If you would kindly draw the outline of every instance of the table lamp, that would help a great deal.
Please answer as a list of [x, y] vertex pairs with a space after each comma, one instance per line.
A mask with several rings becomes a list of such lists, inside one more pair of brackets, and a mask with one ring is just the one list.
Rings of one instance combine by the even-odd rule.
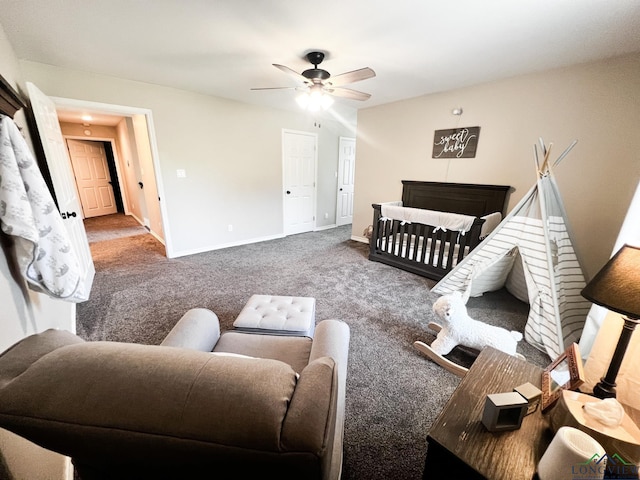
[[640, 321], [640, 248], [625, 244], [608, 262], [585, 287], [581, 293], [587, 300], [617, 313], [624, 315], [624, 324], [614, 352], [606, 374], [594, 387], [593, 394], [600, 399], [616, 397], [616, 378], [635, 327]]

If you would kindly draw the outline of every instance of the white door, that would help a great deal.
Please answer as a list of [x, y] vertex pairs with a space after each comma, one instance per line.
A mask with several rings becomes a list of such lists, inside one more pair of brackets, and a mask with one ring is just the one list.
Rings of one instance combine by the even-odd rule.
[[79, 261], [84, 279], [83, 290], [88, 297], [92, 284], [95, 270], [85, 230], [71, 165], [67, 150], [62, 136], [54, 102], [31, 83], [27, 81], [27, 87], [33, 112], [49, 170], [58, 206]]
[[287, 235], [313, 231], [315, 224], [316, 161], [317, 155], [317, 134], [295, 131], [283, 130], [282, 146], [283, 150], [283, 176], [284, 234]]
[[67, 143], [82, 207], [85, 218], [118, 213], [104, 146], [100, 142], [68, 139]]
[[340, 137], [339, 142], [338, 188], [337, 197], [337, 202], [336, 223], [338, 226], [352, 223], [353, 217], [354, 186], [355, 166], [355, 155], [356, 141], [354, 138]]

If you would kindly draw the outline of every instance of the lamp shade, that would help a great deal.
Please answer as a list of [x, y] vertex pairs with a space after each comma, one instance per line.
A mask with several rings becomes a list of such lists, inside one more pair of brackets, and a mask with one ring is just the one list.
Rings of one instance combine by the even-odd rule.
[[622, 314], [634, 319], [640, 318], [640, 248], [625, 244], [609, 261], [584, 288], [581, 293], [586, 299], [609, 310]]

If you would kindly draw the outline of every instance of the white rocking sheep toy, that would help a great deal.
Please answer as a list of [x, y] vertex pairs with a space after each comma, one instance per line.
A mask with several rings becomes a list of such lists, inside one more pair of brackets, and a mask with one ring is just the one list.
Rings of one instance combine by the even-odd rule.
[[422, 342], [414, 342], [414, 346], [433, 360], [450, 371], [462, 377], [468, 369], [446, 359], [444, 355], [450, 353], [453, 348], [459, 345], [479, 351], [488, 345], [509, 354], [524, 359], [524, 357], [516, 352], [517, 344], [523, 337], [521, 333], [516, 331], [511, 331], [473, 319], [468, 314], [461, 293], [456, 291], [451, 294], [440, 297], [433, 305], [433, 312], [441, 319], [441, 324], [430, 322], [429, 327], [437, 331], [437, 337], [432, 343], [430, 347]]

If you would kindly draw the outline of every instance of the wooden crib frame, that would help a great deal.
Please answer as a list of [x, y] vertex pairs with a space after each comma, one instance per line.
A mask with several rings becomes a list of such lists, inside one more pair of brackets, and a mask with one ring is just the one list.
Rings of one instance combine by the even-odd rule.
[[468, 215], [476, 217], [470, 230], [463, 235], [459, 231], [450, 230], [444, 231], [436, 226], [414, 223], [403, 223], [398, 220], [384, 220], [381, 214], [381, 204], [372, 204], [374, 211], [372, 236], [370, 240], [369, 260], [383, 263], [435, 280], [440, 280], [471, 251], [481, 242], [480, 234], [484, 221], [481, 217], [497, 211], [505, 215], [506, 197], [511, 186], [413, 181], [403, 180], [402, 203], [404, 207], [417, 208]]

